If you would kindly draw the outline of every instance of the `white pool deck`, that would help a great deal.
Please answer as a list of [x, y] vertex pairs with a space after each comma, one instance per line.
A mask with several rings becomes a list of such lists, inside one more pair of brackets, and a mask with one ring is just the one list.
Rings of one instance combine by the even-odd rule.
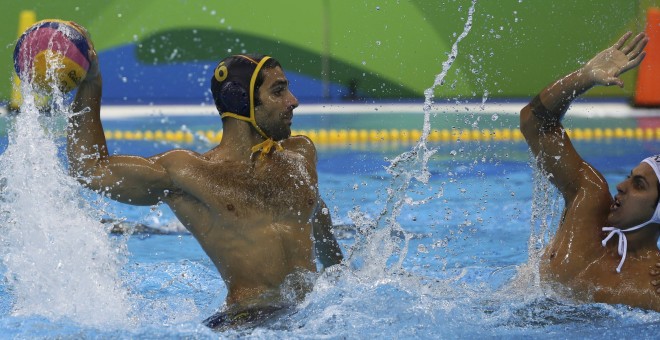
[[[217, 109], [211, 105], [104, 105], [101, 110], [102, 119], [120, 119], [156, 116], [184, 116], [217, 115]], [[417, 103], [394, 104], [390, 103], [356, 104], [342, 103], [312, 104], [302, 104], [295, 110], [295, 114], [317, 115], [322, 114], [371, 114], [404, 113], [419, 114], [423, 113], [423, 102]], [[634, 118], [647, 117], [660, 118], [660, 108], [637, 108], [623, 102], [577, 102], [572, 105], [568, 114], [572, 116], [600, 118]], [[517, 115], [526, 102], [488, 102], [484, 104], [476, 102], [441, 104], [434, 104], [430, 112], [435, 114], [441, 113], [496, 114], [504, 114]], [[0, 116], [7, 114], [7, 108], [0, 106]]]

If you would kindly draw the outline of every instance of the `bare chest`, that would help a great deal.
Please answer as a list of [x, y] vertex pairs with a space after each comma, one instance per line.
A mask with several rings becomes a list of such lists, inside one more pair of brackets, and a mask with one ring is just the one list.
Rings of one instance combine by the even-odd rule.
[[557, 231], [545, 248], [540, 265], [541, 273], [553, 281], [568, 283], [575, 278], [588, 272], [603, 275], [602, 266], [609, 262], [605, 256], [606, 250], [601, 243], [602, 236], [601, 227], [605, 224], [604, 217], [585, 214], [575, 210], [564, 212]]

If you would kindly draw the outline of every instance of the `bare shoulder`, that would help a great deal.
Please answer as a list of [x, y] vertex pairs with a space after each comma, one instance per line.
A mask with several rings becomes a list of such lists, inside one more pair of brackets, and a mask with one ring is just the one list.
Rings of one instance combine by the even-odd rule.
[[605, 204], [608, 208], [611, 203], [611, 195], [609, 191], [609, 185], [602, 174], [590, 164], [582, 160], [582, 164], [576, 169], [577, 175], [573, 181], [567, 183], [565, 188], [560, 188], [560, 192], [562, 192], [567, 204], [576, 200], [580, 200], [580, 206], [584, 208], [592, 208], [596, 207], [601, 208]]
[[598, 199], [602, 197], [609, 197], [609, 185], [601, 173], [593, 166], [583, 159], [580, 159], [575, 166], [567, 167], [566, 172], [572, 172], [571, 179], [563, 183], [563, 186], [557, 187], [564, 197], [567, 202], [573, 200], [577, 196], [581, 196], [584, 194], [590, 195], [594, 199]]
[[175, 149], [150, 157], [149, 159], [154, 162], [166, 168], [171, 168], [178, 165], [185, 164], [189, 164], [199, 162], [204, 160], [204, 156], [194, 151], [183, 149]]
[[619, 259], [615, 256], [609, 257], [602, 263], [606, 266], [599, 277], [593, 278], [591, 282], [599, 282], [593, 290], [594, 294], [594, 301], [615, 304], [625, 304], [646, 309], [650, 309], [660, 311], [660, 296], [653, 287], [653, 281], [645, 274], [654, 269], [658, 260], [658, 254], [656, 252], [641, 259], [629, 259], [621, 273], [616, 273], [613, 269]]
[[584, 165], [577, 169], [579, 173], [574, 183], [568, 183], [572, 188], [563, 192], [565, 201], [565, 211], [562, 219], [560, 223], [561, 227], [556, 233], [568, 232], [568, 234], [577, 237], [576, 242], [582, 243], [585, 250], [590, 249], [600, 254], [600, 244], [597, 231], [606, 224], [607, 217], [609, 213], [612, 202], [612, 197], [609, 191], [609, 186], [603, 175], [589, 164], [584, 161]]
[[313, 142], [307, 136], [301, 135], [293, 136], [285, 140], [281, 143], [283, 147], [287, 150], [293, 151], [298, 153], [302, 155], [307, 159], [315, 163], [316, 161], [316, 148]]
[[567, 188], [562, 191], [565, 202], [564, 210], [557, 229], [552, 239], [545, 250], [541, 271], [547, 274], [552, 274], [549, 280], [560, 282], [576, 289], [575, 293], [586, 291], [577, 288], [590, 284], [591, 280], [576, 281], [578, 276], [586, 276], [585, 268], [591, 268], [587, 275], [602, 275], [601, 268], [591, 265], [601, 259], [604, 253], [601, 243], [601, 227], [605, 227], [612, 200], [607, 183], [602, 175], [586, 162], [581, 166], [576, 168], [576, 175], [573, 181], [566, 183]]

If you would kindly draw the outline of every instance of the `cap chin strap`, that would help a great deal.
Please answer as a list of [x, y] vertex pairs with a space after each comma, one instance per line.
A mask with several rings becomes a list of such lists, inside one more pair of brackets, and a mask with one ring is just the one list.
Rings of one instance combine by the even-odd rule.
[[262, 137], [266, 139], [267, 139], [271, 138], [264, 133], [259, 127], [256, 123], [256, 121], [253, 117], [247, 117], [234, 113], [229, 112], [225, 112], [221, 114], [221, 118], [223, 118], [228, 117], [237, 119], [242, 121], [249, 122]]
[[274, 147], [276, 151], [281, 151], [284, 149], [279, 142], [274, 141], [272, 138], [268, 138], [270, 139], [267, 139], [261, 143], [254, 145], [251, 149], [251, 153], [253, 154], [259, 151], [261, 151], [259, 158], [262, 159], [266, 156], [265, 155], [269, 154]]
[[614, 227], [603, 227], [601, 231], [609, 231], [609, 233], [605, 239], [603, 239], [601, 243], [603, 247], [606, 246], [607, 242], [615, 235], [619, 235], [619, 240], [617, 249], [618, 253], [622, 257], [619, 264], [616, 269], [617, 273], [621, 273], [621, 269], [625, 261], [627, 253], [627, 239], [624, 233], [632, 231], [637, 230], [653, 222], [653, 219], [641, 224], [624, 230]]
[[271, 57], [265, 56], [258, 63], [252, 75], [250, 82], [249, 97], [250, 95], [250, 116], [248, 117], [230, 112], [223, 112], [221, 115], [222, 118], [229, 117], [244, 121], [249, 122], [254, 128], [266, 141], [257, 144], [251, 148], [252, 153], [261, 151], [260, 158], [263, 158], [266, 154], [270, 153], [274, 146], [277, 151], [283, 150], [283, 147], [277, 142], [276, 142], [261, 129], [256, 122], [254, 103], [254, 99], [255, 91], [254, 91], [256, 79], [260, 71], [264, 64]]

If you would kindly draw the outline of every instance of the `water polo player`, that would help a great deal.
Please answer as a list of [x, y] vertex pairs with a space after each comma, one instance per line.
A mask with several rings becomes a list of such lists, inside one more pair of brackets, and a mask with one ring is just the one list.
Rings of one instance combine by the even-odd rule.
[[134, 205], [154, 205], [164, 201], [196, 239], [217, 268], [227, 287], [226, 304], [221, 312], [208, 319], [205, 324], [220, 329], [245, 324], [255, 325], [284, 307], [299, 301], [310, 288], [316, 271], [314, 253], [324, 267], [336, 264], [342, 260], [341, 251], [331, 231], [331, 220], [324, 202], [319, 196], [316, 166], [316, 151], [312, 142], [305, 136], [290, 137], [293, 111], [299, 104], [289, 89], [289, 84], [281, 67], [274, 59], [264, 56], [239, 55], [224, 59], [214, 71], [211, 82], [213, 96], [223, 119], [223, 137], [219, 145], [202, 154], [187, 150], [175, 149], [150, 157], [126, 155], [111, 155], [108, 151], [100, 118], [102, 82], [95, 50], [90, 48], [90, 68], [74, 99], [73, 111], [85, 113], [70, 117], [67, 150], [71, 173], [83, 184], [91, 189], [104, 192], [117, 201]]
[[608, 185], [603, 176], [577, 153], [563, 127], [561, 119], [573, 100], [594, 86], [623, 85], [619, 75], [639, 65], [646, 54], [642, 51], [649, 39], [642, 33], [631, 39], [631, 33], [626, 33], [611, 47], [601, 52], [579, 69], [554, 82], [542, 91], [521, 111], [520, 128], [535, 157], [537, 163], [563, 196], [565, 205], [558, 229], [544, 250], [540, 265], [541, 281], [550, 285], [556, 292], [578, 300], [622, 304], [660, 311], [660, 298], [651, 287], [648, 274], [658, 260], [657, 240], [660, 234], [660, 217], [658, 213], [659, 176], [658, 167], [658, 157], [648, 158], [634, 168], [628, 177], [616, 186], [617, 193], [614, 198], [610, 194]]

